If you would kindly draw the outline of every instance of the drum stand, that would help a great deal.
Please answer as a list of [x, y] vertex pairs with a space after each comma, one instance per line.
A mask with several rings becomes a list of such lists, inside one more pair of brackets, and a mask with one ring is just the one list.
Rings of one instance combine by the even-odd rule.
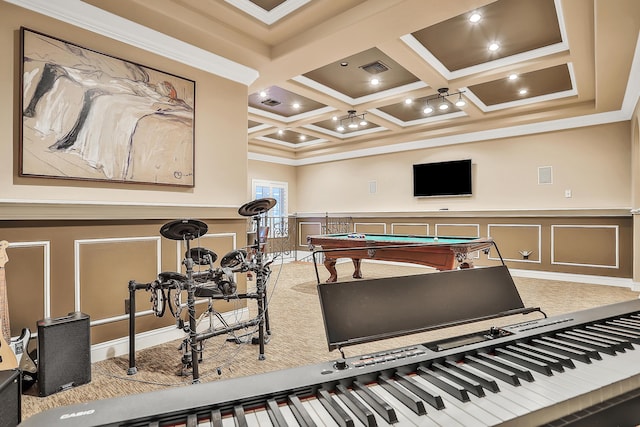
[[[199, 364], [202, 360], [202, 341], [212, 337], [251, 327], [258, 327], [259, 360], [265, 360], [265, 346], [271, 333], [269, 325], [266, 286], [270, 272], [269, 263], [264, 263], [260, 240], [261, 230], [261, 214], [275, 206], [275, 199], [259, 199], [242, 206], [238, 212], [244, 216], [252, 216], [256, 224], [257, 233], [254, 243], [255, 252], [250, 262], [245, 259], [246, 251], [232, 251], [220, 261], [221, 268], [215, 270], [211, 268], [207, 274], [213, 274], [210, 278], [218, 285], [225, 285], [221, 274], [253, 271], [256, 275], [256, 293], [235, 294], [235, 283], [232, 295], [221, 292], [206, 296], [213, 300], [236, 298], [241, 299], [256, 299], [258, 312], [256, 317], [248, 321], [230, 325], [214, 310], [211, 302], [206, 313], [213, 313], [221, 322], [223, 327], [216, 329], [211, 323], [208, 330], [198, 333], [195, 305], [197, 288], [194, 273], [194, 259], [190, 245], [190, 241], [199, 237], [207, 232], [208, 228], [206, 224], [197, 220], [178, 220], [165, 224], [159, 232], [168, 239], [185, 241], [186, 251], [183, 263], [186, 270], [186, 277], [176, 273], [163, 273], [159, 275], [171, 280], [162, 280], [150, 283], [138, 283], [133, 280], [129, 282], [130, 301], [129, 312], [129, 365], [128, 374], [133, 376], [137, 371], [135, 364], [135, 290], [148, 290], [167, 289], [175, 287], [177, 292], [184, 290], [187, 292], [188, 325], [182, 325], [182, 329], [188, 334], [181, 346], [183, 351], [181, 375], [186, 375], [191, 367], [192, 383], [200, 383]], [[203, 250], [215, 257], [214, 253], [203, 248], [194, 248], [194, 251]], [[202, 274], [198, 272], [197, 277], [202, 280]], [[216, 259], [210, 259], [212, 264]], [[201, 265], [201, 260], [195, 261]], [[257, 343], [252, 338], [252, 343]]]

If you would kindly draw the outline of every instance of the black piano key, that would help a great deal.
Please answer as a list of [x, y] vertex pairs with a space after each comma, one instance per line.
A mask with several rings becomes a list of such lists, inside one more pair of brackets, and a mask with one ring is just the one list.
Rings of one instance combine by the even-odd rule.
[[624, 317], [614, 320], [616, 321], [626, 325], [629, 327], [640, 331], [640, 321], [634, 320], [635, 319], [625, 318]]
[[427, 368], [420, 366], [417, 370], [418, 375], [419, 375], [427, 381], [459, 400], [465, 402], [470, 400], [467, 390], [460, 386], [447, 380], [441, 376], [438, 375], [434, 372]]
[[584, 329], [574, 329], [573, 332], [578, 332], [582, 334], [600, 339], [606, 340], [615, 344], [617, 349], [620, 348], [622, 352], [626, 349], [634, 349], [633, 345], [630, 340], [624, 338], [616, 337], [595, 331]]
[[195, 414], [189, 414], [187, 417], [186, 427], [197, 427], [198, 425], [197, 415]]
[[554, 335], [553, 337], [547, 336], [542, 337], [543, 340], [549, 341], [568, 348], [572, 348], [576, 350], [583, 351], [589, 358], [597, 360], [601, 360], [602, 358], [598, 351], [591, 347], [578, 343], [569, 340], [564, 337]]
[[408, 375], [402, 374], [396, 374], [396, 378], [401, 385], [413, 393], [427, 403], [436, 409], [444, 409], [444, 403], [440, 395], [433, 395], [430, 391], [426, 390], [413, 378]]
[[517, 354], [548, 365], [551, 369], [559, 372], [563, 372], [564, 368], [561, 362], [556, 358], [541, 354], [530, 350], [518, 345], [508, 345], [506, 348], [507, 350]]
[[444, 376], [462, 387], [467, 391], [479, 397], [484, 397], [485, 395], [484, 391], [481, 385], [476, 381], [468, 377], [463, 376], [462, 374], [457, 371], [444, 366], [438, 363], [432, 363], [431, 368], [440, 373]]
[[616, 319], [608, 322], [617, 326], [622, 326], [629, 329], [633, 331], [639, 332], [640, 330], [640, 326], [634, 323], [635, 322], [630, 322], [626, 320], [622, 319]]
[[490, 364], [482, 360], [470, 355], [466, 355], [464, 359], [466, 363], [483, 372], [487, 374], [503, 381], [511, 385], [515, 386], [519, 386], [520, 384], [519, 378], [512, 372], [504, 369], [496, 365]]
[[496, 348], [494, 351], [496, 355], [502, 358], [510, 361], [519, 365], [548, 376], [553, 375], [551, 368], [548, 364], [539, 361], [526, 356], [515, 353], [506, 349], [500, 348]]
[[248, 427], [244, 410], [242, 406], [235, 406], [233, 411], [236, 424], [237, 427]]
[[592, 329], [596, 330], [601, 331], [608, 334], [623, 334], [624, 337], [628, 337], [631, 341], [636, 344], [640, 343], [640, 332], [635, 331], [628, 328], [620, 327], [615, 325], [611, 325], [606, 323], [598, 323], [586, 326], [587, 329]]
[[352, 418], [348, 415], [340, 405], [335, 402], [328, 391], [320, 389], [317, 394], [318, 399], [322, 405], [336, 422], [341, 427], [354, 427], [354, 422]]
[[220, 411], [220, 410], [215, 409], [217, 410], [212, 410], [210, 415], [212, 427], [223, 427], [222, 419], [222, 415]]
[[266, 407], [269, 418], [274, 427], [287, 427], [288, 425], [281, 412], [277, 402], [273, 399], [268, 399], [266, 403]]
[[466, 368], [465, 363], [459, 363], [451, 360], [447, 360], [443, 363], [451, 369], [471, 379], [479, 384], [484, 388], [493, 392], [500, 392], [499, 387], [496, 381], [489, 377], [481, 375], [477, 373], [473, 372]]
[[356, 380], [353, 384], [356, 391], [361, 398], [384, 419], [391, 424], [396, 423], [398, 419], [394, 409], [380, 397], [369, 389], [367, 386]]
[[525, 343], [517, 343], [516, 346], [538, 354], [546, 356], [554, 359], [561, 363], [563, 367], [573, 369], [576, 367], [572, 359], [558, 353], [529, 344]]
[[415, 413], [418, 415], [423, 415], [427, 413], [424, 403], [416, 396], [410, 393], [410, 391], [404, 388], [392, 379], [386, 377], [380, 376], [377, 381], [383, 388]]
[[581, 337], [565, 333], [558, 333], [554, 336], [557, 338], [570, 343], [575, 344], [581, 345], [599, 352], [615, 356], [616, 352], [612, 346], [604, 345], [593, 340], [586, 339]]
[[509, 364], [504, 363], [488, 354], [484, 353], [478, 353], [476, 356], [481, 359], [494, 365], [511, 372], [519, 378], [528, 382], [533, 382], [534, 380], [533, 376], [529, 370], [525, 369]]
[[552, 342], [539, 339], [532, 339], [531, 343], [536, 346], [550, 351], [555, 352], [568, 357], [574, 360], [580, 361], [587, 364], [591, 363], [591, 359], [589, 357], [585, 352], [557, 344]]
[[640, 344], [640, 334], [636, 334], [630, 331], [614, 327], [614, 326], [598, 324], [584, 326], [586, 329], [601, 332], [615, 337], [627, 339], [633, 343]]
[[597, 337], [591, 336], [579, 331], [570, 330], [568, 331], [564, 331], [563, 334], [566, 335], [582, 339], [600, 346], [607, 349], [605, 352], [610, 351], [614, 353], [617, 352], [626, 352], [625, 348], [623, 347], [617, 342]]
[[290, 408], [300, 427], [316, 427], [316, 425], [298, 397], [295, 395], [289, 395], [288, 400], [289, 408]]
[[372, 427], [377, 427], [377, 422], [372, 411], [361, 402], [348, 388], [339, 383], [336, 387], [337, 394], [352, 412], [365, 426]]

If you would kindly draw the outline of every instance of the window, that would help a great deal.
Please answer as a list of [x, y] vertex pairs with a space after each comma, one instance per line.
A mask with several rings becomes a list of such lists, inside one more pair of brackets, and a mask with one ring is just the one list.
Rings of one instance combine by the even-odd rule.
[[270, 237], [284, 236], [288, 234], [287, 224], [288, 204], [288, 183], [284, 182], [257, 180], [252, 180], [252, 191], [253, 199], [272, 198], [277, 201], [276, 205], [266, 213], [267, 221], [261, 223], [270, 227], [269, 232]]

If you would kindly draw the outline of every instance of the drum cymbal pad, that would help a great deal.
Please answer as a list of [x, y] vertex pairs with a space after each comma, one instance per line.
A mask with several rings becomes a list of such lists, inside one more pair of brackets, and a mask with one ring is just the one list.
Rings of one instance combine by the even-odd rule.
[[272, 198], [263, 198], [254, 200], [245, 204], [239, 208], [238, 213], [243, 216], [253, 216], [258, 215], [271, 209], [276, 205], [276, 200]]
[[199, 237], [205, 234], [208, 230], [208, 225], [199, 220], [193, 219], [181, 219], [172, 221], [162, 226], [159, 233], [164, 237], [173, 240], [191, 240]]

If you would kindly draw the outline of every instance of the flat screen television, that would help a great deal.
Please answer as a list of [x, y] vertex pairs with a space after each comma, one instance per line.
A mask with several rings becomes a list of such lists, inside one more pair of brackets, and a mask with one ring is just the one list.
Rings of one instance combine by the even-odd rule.
[[471, 159], [460, 160], [418, 164], [413, 164], [413, 185], [414, 197], [462, 196], [470, 196], [472, 193], [472, 182]]

